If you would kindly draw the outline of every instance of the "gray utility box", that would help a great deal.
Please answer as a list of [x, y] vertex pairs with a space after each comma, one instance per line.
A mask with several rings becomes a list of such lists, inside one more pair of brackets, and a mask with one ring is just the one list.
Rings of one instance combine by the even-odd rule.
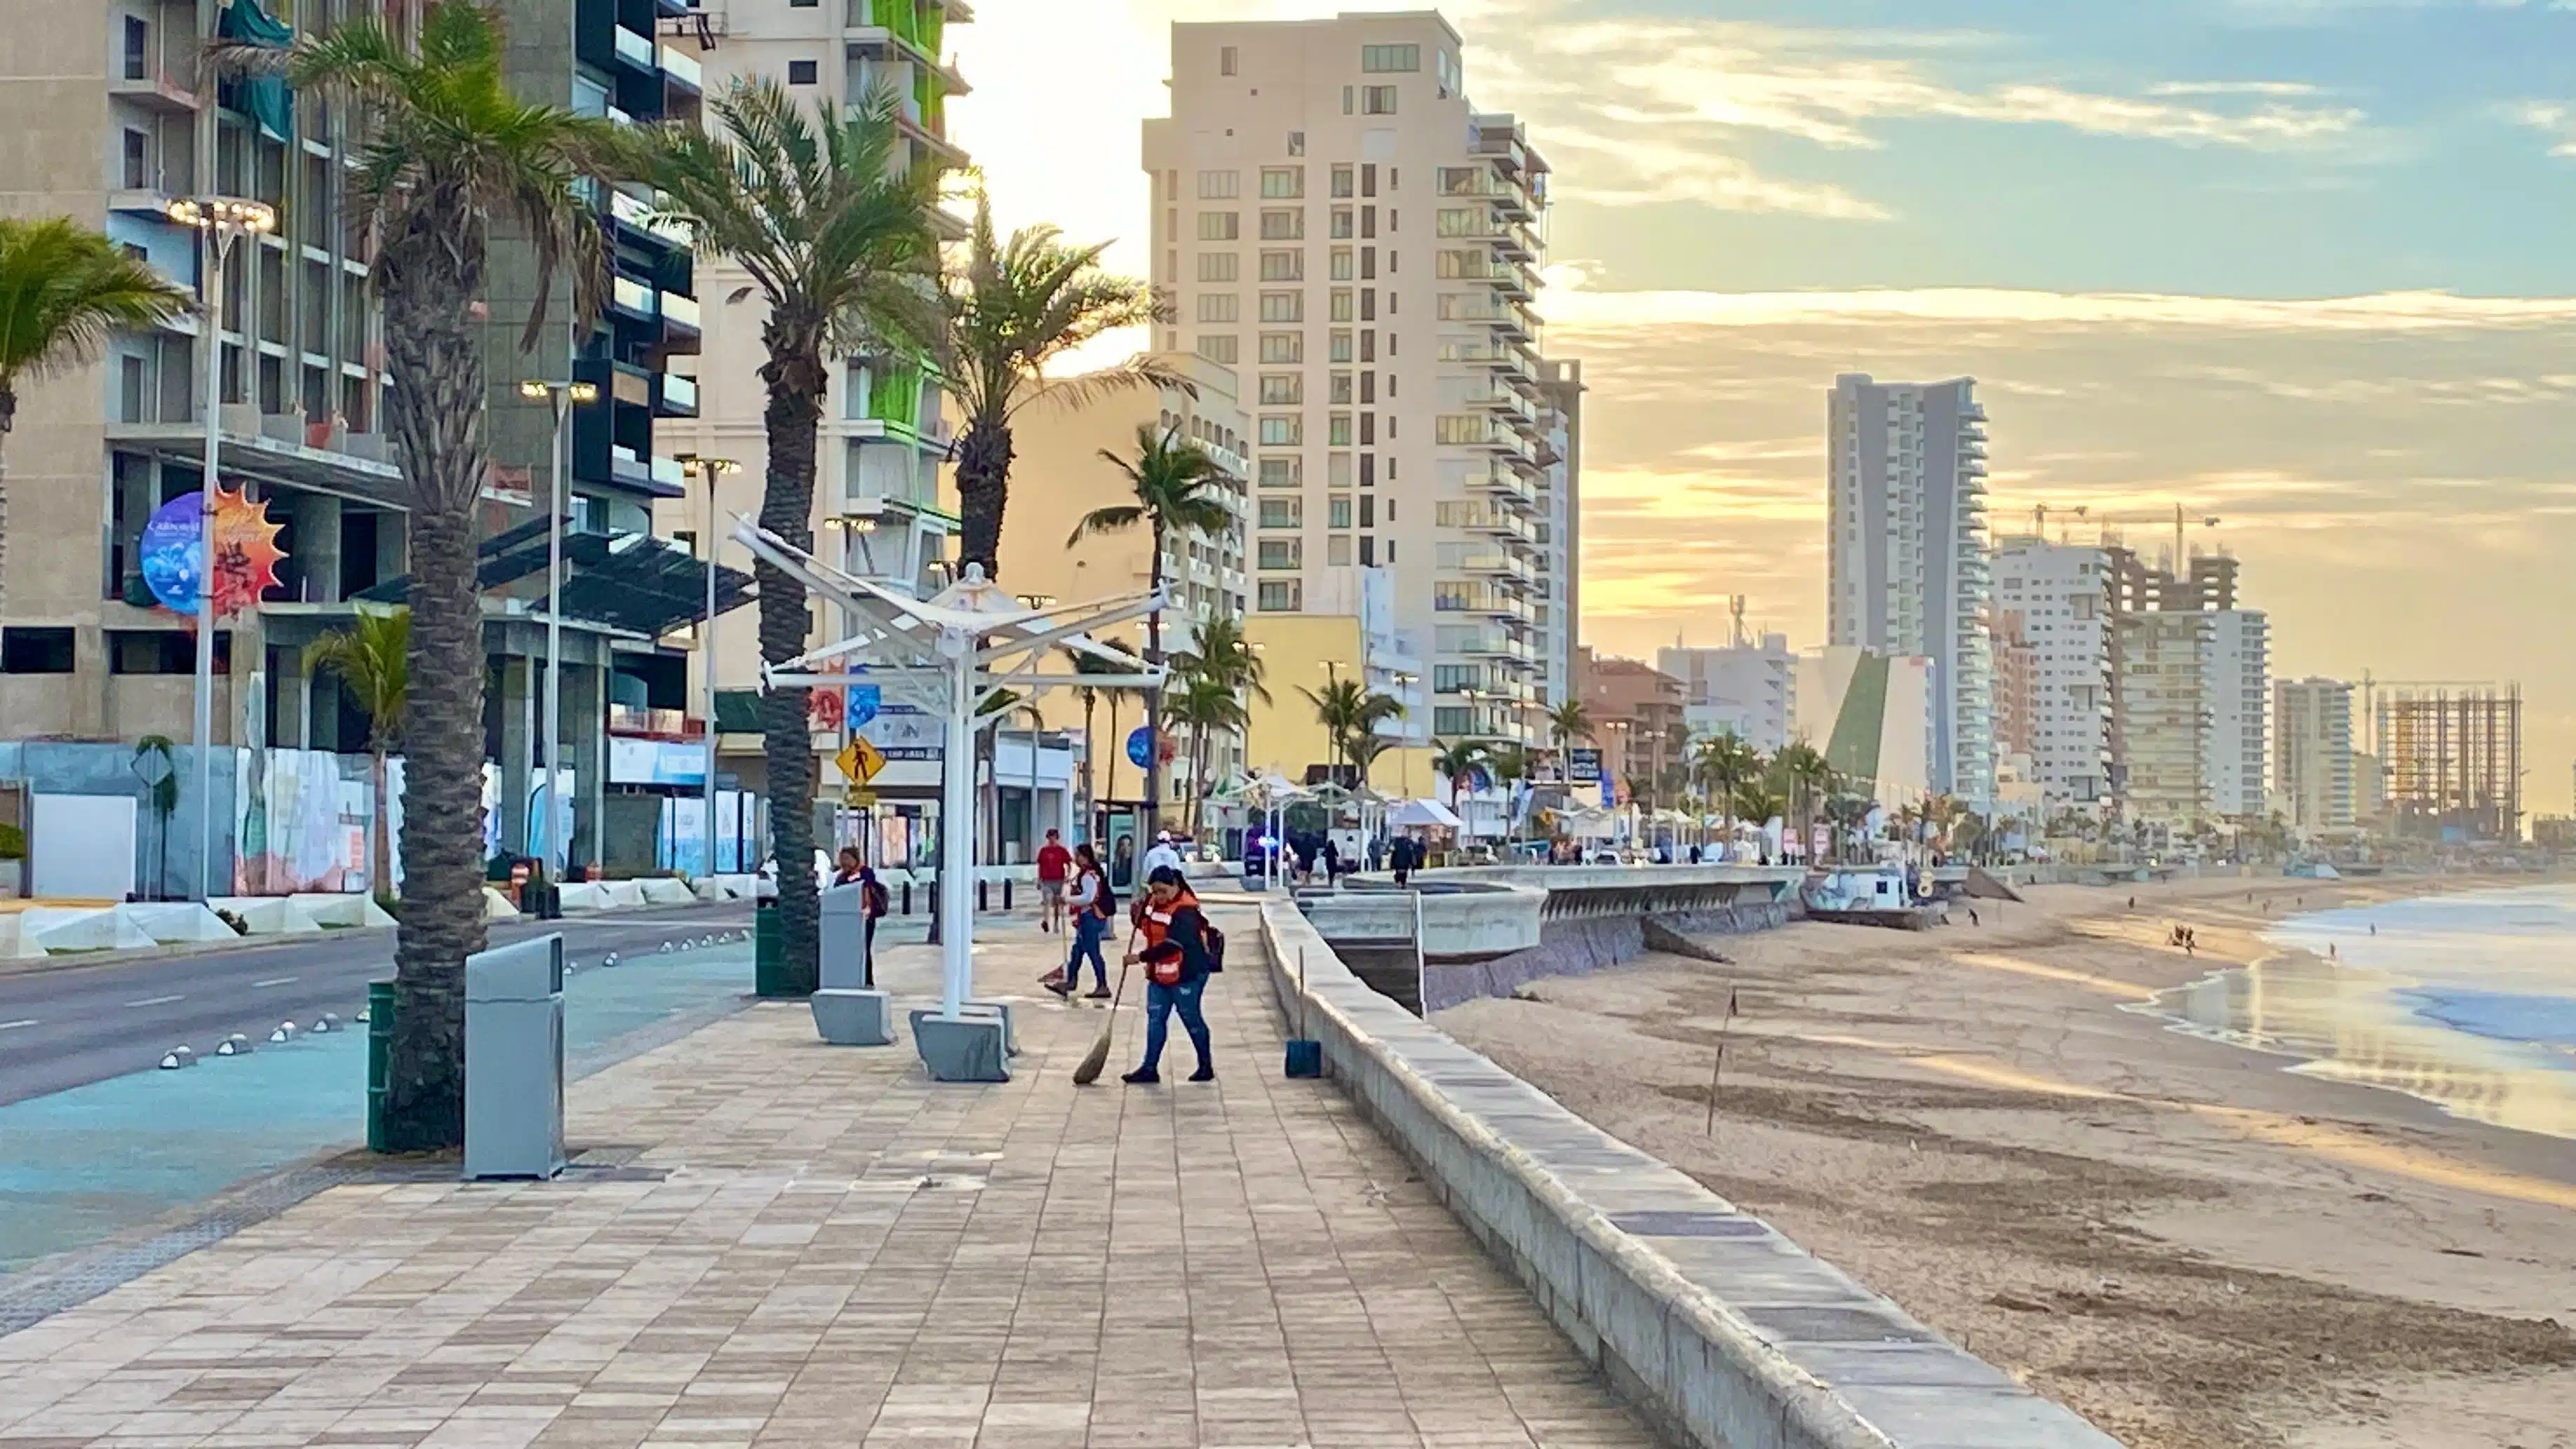
[[477, 953], [466, 960], [464, 1176], [469, 1179], [502, 1178], [551, 1179], [565, 1167], [564, 1108], [565, 1019], [562, 936], [551, 935]]
[[884, 1046], [892, 1043], [886, 994], [873, 989], [866, 963], [865, 887], [857, 883], [827, 887], [820, 892], [819, 951], [819, 988], [809, 1000], [820, 1038], [831, 1045]]

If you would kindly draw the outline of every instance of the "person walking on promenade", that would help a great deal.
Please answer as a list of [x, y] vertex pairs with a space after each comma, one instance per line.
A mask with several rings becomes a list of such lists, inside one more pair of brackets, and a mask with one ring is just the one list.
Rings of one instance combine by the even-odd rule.
[[890, 894], [872, 866], [861, 865], [855, 880], [862, 890], [863, 940], [863, 978], [867, 987], [874, 988], [873, 943], [880, 920], [890, 912]]
[[1113, 918], [1114, 898], [1105, 872], [1092, 846], [1087, 842], [1074, 848], [1072, 855], [1072, 877], [1067, 894], [1073, 940], [1066, 963], [1042, 983], [1067, 1000], [1079, 989], [1081, 963], [1088, 957], [1095, 976], [1095, 989], [1087, 995], [1092, 999], [1109, 999], [1110, 994], [1101, 944]]
[[1066, 903], [1065, 898], [1072, 857], [1061, 842], [1059, 830], [1050, 827], [1045, 833], [1044, 843], [1036, 853], [1035, 862], [1036, 877], [1042, 900], [1041, 929], [1047, 933], [1062, 929], [1065, 919]]
[[1136, 920], [1146, 940], [1124, 959], [1147, 966], [1147, 1028], [1144, 1056], [1139, 1067], [1121, 1077], [1128, 1084], [1159, 1083], [1159, 1063], [1167, 1040], [1169, 1017], [1176, 1009], [1197, 1054], [1197, 1067], [1188, 1080], [1202, 1082], [1214, 1080], [1210, 1033], [1203, 1015], [1202, 1000], [1209, 976], [1218, 968], [1209, 948], [1209, 928], [1197, 898], [1178, 869], [1164, 868], [1153, 872], [1136, 906]]

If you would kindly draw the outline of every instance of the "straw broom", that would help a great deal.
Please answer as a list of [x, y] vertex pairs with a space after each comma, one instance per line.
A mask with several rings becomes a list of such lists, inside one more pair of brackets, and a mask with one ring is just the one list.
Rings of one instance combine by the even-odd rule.
[[[1074, 1071], [1072, 1081], [1077, 1085], [1089, 1085], [1096, 1081], [1104, 1069], [1111, 1049], [1117, 1010], [1123, 999], [1123, 991], [1131, 966], [1123, 960], [1121, 974], [1102, 1028], [1096, 1040]], [[1132, 930], [1125, 954], [1133, 954], [1136, 933]]]

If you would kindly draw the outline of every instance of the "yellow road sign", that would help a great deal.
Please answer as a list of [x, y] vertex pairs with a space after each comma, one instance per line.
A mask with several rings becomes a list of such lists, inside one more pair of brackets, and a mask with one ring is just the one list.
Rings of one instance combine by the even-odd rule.
[[886, 763], [885, 756], [872, 742], [863, 737], [853, 736], [836, 757], [836, 764], [845, 778], [855, 783], [864, 784], [881, 771]]
[[873, 790], [859, 786], [850, 786], [845, 791], [845, 805], [854, 808], [861, 808], [873, 806], [877, 803], [877, 794]]

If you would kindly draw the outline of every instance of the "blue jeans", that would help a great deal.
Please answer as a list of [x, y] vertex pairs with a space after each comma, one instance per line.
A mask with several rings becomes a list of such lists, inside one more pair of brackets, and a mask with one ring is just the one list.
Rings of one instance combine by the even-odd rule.
[[1098, 985], [1104, 992], [1108, 987], [1101, 945], [1108, 923], [1094, 912], [1084, 909], [1074, 915], [1074, 938], [1066, 969], [1066, 986], [1068, 990], [1078, 988], [1081, 962], [1087, 957], [1092, 965]]
[[1209, 1031], [1202, 1012], [1201, 999], [1209, 978], [1203, 977], [1170, 986], [1147, 981], [1148, 1016], [1143, 1069], [1157, 1070], [1167, 1039], [1169, 1017], [1176, 1007], [1203, 1069], [1212, 1065]]

